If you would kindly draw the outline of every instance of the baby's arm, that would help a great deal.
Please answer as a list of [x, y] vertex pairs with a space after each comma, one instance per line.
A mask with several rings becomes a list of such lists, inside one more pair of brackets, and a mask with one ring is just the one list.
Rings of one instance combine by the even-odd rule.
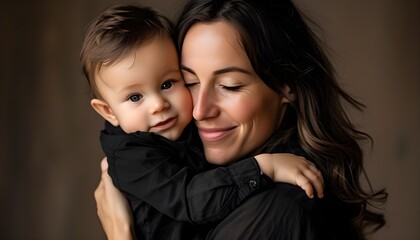
[[[122, 148], [114, 153], [114, 156], [107, 156], [110, 164], [109, 173], [113, 179], [116, 186], [125, 193], [128, 198], [135, 201], [133, 197], [143, 200], [162, 213], [176, 220], [194, 223], [205, 223], [217, 221], [225, 217], [240, 205], [245, 198], [268, 183], [261, 174], [259, 167], [254, 158], [249, 158], [226, 167], [219, 167], [203, 172], [198, 172], [186, 163], [182, 157], [174, 153], [163, 154], [162, 148], [154, 150], [152, 145], [147, 152], [158, 154], [147, 154], [154, 157], [141, 158], [132, 148], [132, 143], [129, 148]], [[203, 159], [195, 159], [195, 161], [203, 161]]]
[[277, 154], [261, 154], [254, 157], [256, 159], [262, 172], [271, 178], [275, 182], [282, 182], [296, 185], [302, 188], [306, 193], [308, 197], [313, 198], [315, 189], [318, 197], [322, 199], [323, 195], [324, 181], [321, 173], [312, 162], [309, 161], [302, 157], [287, 153], [279, 153]]
[[[145, 139], [138, 141], [135, 135], [116, 135], [121, 141], [117, 144], [109, 144], [105, 141], [101, 142], [108, 158], [109, 167], [108, 172], [117, 188], [121, 190], [131, 202], [141, 199], [163, 214], [175, 220], [196, 223], [204, 223], [216, 221], [222, 219], [239, 206], [243, 200], [262, 187], [270, 183], [262, 174], [256, 160], [252, 157], [243, 160], [226, 167], [218, 167], [205, 172], [197, 163], [202, 162], [206, 163], [202, 155], [192, 151], [183, 151], [170, 145], [178, 143], [165, 143], [157, 144], [153, 141], [149, 142]], [[107, 136], [102, 134], [102, 141]]]
[[[204, 160], [193, 154], [187, 153], [179, 155], [176, 150], [164, 145], [157, 146], [153, 141], [150, 145], [144, 141], [140, 144], [135, 139], [129, 140], [124, 138], [124, 144], [119, 144], [117, 149], [106, 151], [110, 165], [109, 173], [117, 187], [125, 192], [129, 199], [137, 198], [146, 202], [162, 213], [176, 220], [197, 223], [203, 223], [215, 221], [222, 219], [239, 206], [244, 199], [268, 183], [261, 173], [259, 167], [263, 166], [262, 170], [274, 180], [296, 184], [293, 180], [294, 175], [284, 174], [278, 171], [285, 169], [287, 174], [289, 169], [295, 169], [291, 167], [285, 167], [267, 155], [261, 155], [257, 157], [267, 164], [259, 163], [253, 157], [245, 159], [226, 167], [220, 167], [204, 172], [197, 172], [197, 168], [190, 165]], [[281, 163], [286, 162], [285, 158], [286, 154], [281, 154], [283, 159]], [[272, 174], [268, 173], [269, 169], [273, 170]], [[137, 150], [141, 145], [142, 151]], [[297, 165], [303, 169], [302, 165]], [[301, 186], [300, 182], [296, 183]]]

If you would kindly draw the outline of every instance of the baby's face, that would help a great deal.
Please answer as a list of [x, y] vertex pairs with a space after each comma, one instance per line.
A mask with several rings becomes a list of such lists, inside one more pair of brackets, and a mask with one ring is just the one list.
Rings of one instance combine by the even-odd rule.
[[117, 63], [110, 66], [103, 66], [99, 72], [96, 81], [98, 89], [105, 102], [109, 105], [110, 110], [115, 117], [115, 121], [110, 123], [114, 125], [119, 125], [126, 133], [130, 133], [138, 131], [149, 132], [153, 132], [172, 140], [178, 139], [187, 124], [191, 121], [192, 115], [192, 102], [190, 94], [184, 83], [182, 76], [179, 70], [178, 57], [174, 46], [171, 40], [164, 38], [157, 38], [143, 44], [137, 49]]

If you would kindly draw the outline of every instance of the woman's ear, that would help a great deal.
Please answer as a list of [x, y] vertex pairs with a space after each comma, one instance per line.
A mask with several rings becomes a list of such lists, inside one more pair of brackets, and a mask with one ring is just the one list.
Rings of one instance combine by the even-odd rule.
[[286, 84], [284, 84], [281, 89], [283, 93], [282, 102], [282, 103], [286, 103], [293, 102], [295, 99], [295, 94], [291, 93], [291, 91], [290, 87]]
[[94, 110], [98, 113], [106, 120], [112, 124], [112, 125], [117, 126], [119, 125], [118, 119], [117, 119], [112, 110], [106, 102], [98, 99], [92, 99], [90, 103]]

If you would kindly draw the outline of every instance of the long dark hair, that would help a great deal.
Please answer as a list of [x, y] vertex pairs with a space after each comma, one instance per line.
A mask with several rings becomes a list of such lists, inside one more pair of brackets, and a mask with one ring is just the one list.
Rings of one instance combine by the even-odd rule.
[[[363, 166], [363, 152], [359, 144], [364, 140], [372, 141], [369, 135], [356, 129], [349, 119], [343, 107], [343, 100], [358, 110], [362, 110], [365, 106], [345, 92], [337, 83], [333, 69], [326, 55], [319, 45], [319, 41], [304, 20], [303, 16], [289, 0], [190, 0], [179, 17], [176, 28], [178, 32], [177, 44], [180, 52], [186, 34], [194, 23], [206, 23], [224, 21], [233, 25], [238, 31], [242, 45], [246, 52], [255, 71], [268, 87], [289, 99], [290, 103], [280, 128], [260, 150], [266, 152], [280, 144], [287, 144], [291, 139], [295, 139], [299, 145], [321, 170], [327, 183], [327, 191], [331, 191], [334, 196], [344, 203], [349, 204], [357, 212], [352, 218], [352, 227], [359, 239], [365, 239], [365, 231], [367, 226], [373, 226], [373, 232], [385, 224], [384, 216], [367, 208], [369, 206], [380, 206], [386, 201], [387, 195], [384, 189], [377, 192], [373, 191], [368, 180], [369, 192], [364, 190], [360, 182], [361, 175], [366, 176]], [[286, 84], [291, 88], [291, 95], [281, 91], [282, 87]]]

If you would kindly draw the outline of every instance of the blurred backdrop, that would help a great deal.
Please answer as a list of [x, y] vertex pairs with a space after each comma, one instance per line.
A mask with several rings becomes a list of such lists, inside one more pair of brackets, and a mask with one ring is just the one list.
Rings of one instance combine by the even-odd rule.
[[[0, 101], [0, 214], [0, 239], [40, 239], [44, 240], [105, 239], [96, 212], [93, 193], [100, 176], [99, 163], [102, 155], [97, 134], [102, 126], [102, 121], [90, 107], [87, 83], [81, 73], [79, 54], [84, 33], [89, 22], [105, 7], [118, 3], [141, 3], [157, 8], [172, 19], [183, 5], [183, 0], [152, 0], [122, 1], [100, 0], [54, 0], [22, 1], [3, 0], [1, 4], [0, 24], [1, 28]], [[367, 0], [363, 1], [341, 0], [296, 0], [301, 9], [322, 27], [319, 34], [329, 47], [329, 52], [342, 85], [368, 106], [364, 113], [349, 112], [358, 127], [372, 135], [375, 141], [373, 151], [368, 151], [366, 157], [366, 168], [374, 188], [386, 187], [390, 195], [386, 208], [387, 226], [370, 237], [376, 240], [420, 240], [420, 173], [420, 14], [420, 1], [404, 0]]]

